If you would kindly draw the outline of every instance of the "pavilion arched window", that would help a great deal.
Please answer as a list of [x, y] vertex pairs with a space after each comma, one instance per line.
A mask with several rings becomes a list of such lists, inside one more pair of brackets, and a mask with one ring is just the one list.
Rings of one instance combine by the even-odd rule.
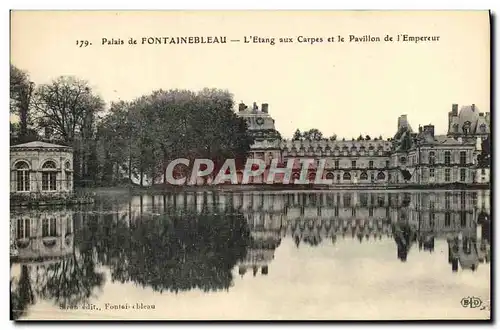
[[333, 180], [334, 178], [334, 174], [332, 172], [328, 172], [326, 175], [326, 179], [329, 180]]
[[55, 162], [53, 161], [46, 161], [42, 166], [42, 191], [55, 191], [56, 189], [57, 172], [57, 168]]
[[52, 217], [53, 218], [44, 218], [42, 221], [42, 237], [53, 237], [57, 236], [57, 224], [56, 219]]
[[16, 171], [16, 190], [19, 191], [30, 191], [30, 169], [28, 163], [24, 161], [19, 161], [21, 162], [16, 163], [15, 167]]
[[343, 180], [351, 180], [351, 174], [349, 172], [345, 172], [343, 175]]

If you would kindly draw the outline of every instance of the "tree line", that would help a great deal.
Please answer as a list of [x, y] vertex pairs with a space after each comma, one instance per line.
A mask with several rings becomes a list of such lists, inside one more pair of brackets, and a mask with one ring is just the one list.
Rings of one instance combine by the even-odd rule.
[[[313, 128], [302, 132], [298, 128], [293, 135], [292, 140], [314, 140], [318, 141], [321, 140], [325, 140], [336, 141], [338, 137], [337, 138], [337, 134], [333, 134], [328, 137], [324, 136], [322, 132], [315, 128]], [[356, 138], [352, 138], [349, 140], [354, 141], [371, 140], [375, 141], [379, 140], [383, 140], [382, 136], [376, 137], [372, 139], [368, 134], [364, 136], [361, 134]], [[346, 141], [346, 139], [342, 137], [342, 141]]]
[[165, 168], [171, 160], [179, 158], [206, 158], [211, 159], [220, 167], [226, 158], [233, 158], [244, 164], [251, 145], [254, 141], [244, 120], [238, 117], [233, 110], [234, 102], [232, 94], [226, 90], [207, 88], [197, 92], [186, 90], [158, 90], [129, 101], [116, 101], [107, 106], [103, 99], [91, 88], [89, 82], [70, 76], [61, 76], [46, 84], [36, 85], [30, 79], [29, 74], [11, 65], [10, 70], [10, 113], [18, 116], [20, 122], [10, 124], [10, 145], [39, 140], [71, 146], [74, 151], [74, 171], [75, 186], [104, 185], [115, 185], [121, 182], [131, 183], [133, 178], [138, 178], [140, 185], [145, 184], [145, 179], [151, 182], [165, 181]]

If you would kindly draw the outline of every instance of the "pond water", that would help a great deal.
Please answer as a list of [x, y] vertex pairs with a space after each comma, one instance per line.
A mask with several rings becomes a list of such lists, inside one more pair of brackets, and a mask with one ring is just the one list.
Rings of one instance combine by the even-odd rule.
[[[101, 193], [95, 204], [70, 208], [11, 209], [11, 317], [23, 319], [82, 319], [229, 320], [257, 319], [261, 320], [322, 319], [333, 320], [444, 319], [489, 319], [490, 271], [489, 227], [490, 191], [334, 191], [326, 192], [304, 191], [274, 192], [200, 192], [154, 195], [131, 195], [127, 193]], [[463, 298], [478, 297], [483, 303], [475, 308], [463, 308]]]

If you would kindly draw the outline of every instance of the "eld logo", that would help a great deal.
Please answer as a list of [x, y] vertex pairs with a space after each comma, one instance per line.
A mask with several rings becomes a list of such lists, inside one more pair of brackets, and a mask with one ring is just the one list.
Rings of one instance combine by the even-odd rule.
[[482, 304], [482, 300], [476, 297], [466, 297], [468, 298], [463, 298], [461, 301], [461, 305], [465, 308], [469, 307], [470, 308], [477, 308], [481, 306]]

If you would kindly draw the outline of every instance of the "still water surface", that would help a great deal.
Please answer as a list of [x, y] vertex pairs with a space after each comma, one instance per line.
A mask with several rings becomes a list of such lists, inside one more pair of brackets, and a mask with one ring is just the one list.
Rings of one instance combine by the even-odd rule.
[[[489, 231], [490, 191], [418, 192], [359, 192], [355, 191], [333, 192], [294, 191], [290, 192], [203, 192], [157, 195], [101, 194], [94, 205], [76, 208], [11, 210], [11, 303], [14, 318], [31, 319], [323, 319], [335, 320], [374, 319], [486, 319], [490, 317], [489, 304], [490, 278]], [[461, 304], [462, 298], [474, 296], [483, 300], [483, 307], [465, 309]]]

